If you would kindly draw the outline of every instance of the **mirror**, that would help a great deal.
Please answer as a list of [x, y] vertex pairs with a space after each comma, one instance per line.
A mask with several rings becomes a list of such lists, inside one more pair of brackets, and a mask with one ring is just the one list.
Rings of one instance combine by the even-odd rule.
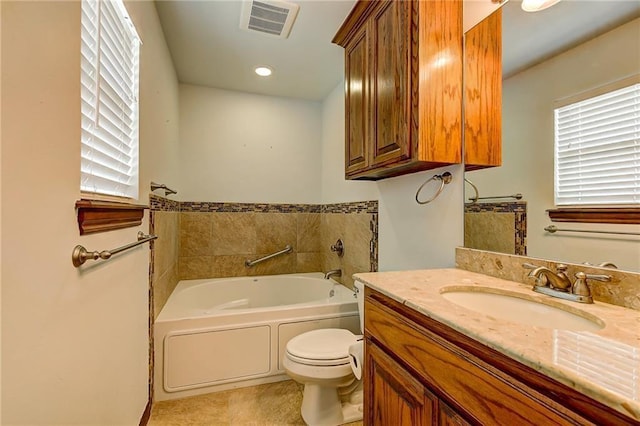
[[[503, 21], [502, 167], [467, 172], [464, 177], [477, 187], [480, 197], [497, 197], [470, 203], [469, 198], [475, 195], [471, 184], [465, 184], [465, 247], [578, 263], [588, 262], [595, 265], [612, 261], [619, 269], [640, 271], [640, 237], [605, 233], [565, 232], [549, 233], [543, 229], [552, 224], [562, 229], [614, 232], [640, 232], [639, 225], [618, 225], [551, 222], [545, 210], [554, 208], [554, 140], [553, 115], [554, 101], [599, 87], [640, 72], [640, 3], [624, 1], [562, 1], [550, 8], [536, 13], [523, 12], [520, 1], [510, 0], [502, 7]], [[507, 196], [523, 194], [521, 201]]]

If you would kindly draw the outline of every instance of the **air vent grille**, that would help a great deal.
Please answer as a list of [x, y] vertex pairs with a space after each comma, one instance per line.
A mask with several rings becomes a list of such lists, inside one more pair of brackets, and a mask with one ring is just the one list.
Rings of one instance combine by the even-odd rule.
[[299, 6], [295, 4], [277, 1], [248, 1], [244, 3], [241, 15], [240, 29], [255, 31], [277, 37], [282, 38], [288, 37], [297, 14]]

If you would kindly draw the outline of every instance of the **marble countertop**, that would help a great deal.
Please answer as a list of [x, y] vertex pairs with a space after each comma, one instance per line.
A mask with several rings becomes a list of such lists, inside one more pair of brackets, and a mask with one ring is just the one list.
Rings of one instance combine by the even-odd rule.
[[[530, 285], [505, 280], [459, 269], [430, 269], [426, 270], [369, 273], [355, 274], [354, 278], [389, 297], [474, 339], [554, 379], [634, 419], [640, 420], [640, 311], [603, 303], [583, 304], [567, 301], [533, 292]], [[539, 300], [554, 306], [559, 306], [573, 313], [596, 317], [604, 322], [604, 328], [594, 331], [574, 331], [552, 328], [553, 324], [544, 327], [527, 325], [491, 317], [462, 307], [445, 299], [441, 294], [443, 289], [452, 286], [463, 286], [470, 289], [488, 286], [498, 293], [518, 294], [530, 300]]]

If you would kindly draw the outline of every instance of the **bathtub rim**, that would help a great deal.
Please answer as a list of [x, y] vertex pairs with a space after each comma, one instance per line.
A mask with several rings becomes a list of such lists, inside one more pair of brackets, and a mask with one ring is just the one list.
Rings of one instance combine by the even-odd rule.
[[199, 318], [244, 315], [254, 312], [268, 312], [275, 309], [285, 311], [321, 305], [322, 306], [348, 305], [352, 303], [356, 303], [355, 292], [354, 290], [338, 282], [332, 278], [326, 279], [340, 294], [334, 301], [328, 302], [329, 298], [323, 299], [319, 299], [293, 304], [272, 306], [256, 308], [223, 310], [204, 314], [192, 314], [188, 313], [184, 315], [167, 317], [164, 315], [166, 307], [177, 298], [178, 293], [198, 286], [222, 281], [229, 282], [251, 279], [270, 278], [282, 276], [320, 279], [325, 280], [322, 272], [279, 274], [268, 275], [233, 277], [208, 278], [200, 279], [180, 280], [155, 319], [154, 323], [158, 323], [187, 320], [194, 320]]

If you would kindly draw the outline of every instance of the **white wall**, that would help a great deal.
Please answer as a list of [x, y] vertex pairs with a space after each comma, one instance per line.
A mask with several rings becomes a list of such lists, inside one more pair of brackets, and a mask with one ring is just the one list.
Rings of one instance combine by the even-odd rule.
[[[455, 247], [462, 245], [463, 241], [462, 182], [463, 173], [462, 166], [453, 166], [374, 182], [360, 181], [345, 181], [344, 176], [344, 125], [344, 83], [335, 88], [323, 103], [322, 188], [322, 203], [329, 203], [354, 201], [375, 199], [379, 200], [379, 270], [421, 269], [426, 268], [451, 267], [455, 266]], [[454, 175], [453, 180], [436, 200], [426, 205], [418, 205], [415, 200], [415, 193], [420, 185], [435, 174], [441, 174], [448, 170]], [[430, 182], [421, 194], [420, 200], [428, 199], [439, 187], [439, 182]]]
[[[138, 424], [147, 401], [148, 361], [148, 244], [113, 258], [107, 263], [91, 263], [80, 269], [72, 267], [70, 253], [77, 243], [91, 250], [113, 248], [133, 241], [138, 230], [147, 230], [149, 225], [90, 236], [78, 236], [74, 204], [79, 199], [80, 131], [80, 2], [20, 2], [2, 1], [2, 157], [2, 349], [2, 424], [48, 425], [52, 424], [111, 425]], [[141, 153], [149, 152], [155, 146], [173, 147], [177, 140], [177, 84], [152, 1], [127, 4], [144, 42], [141, 52]], [[146, 180], [155, 175], [155, 169], [178, 170], [169, 160], [158, 157], [158, 164], [141, 163], [141, 202], [147, 202]]]
[[321, 104], [316, 102], [259, 95], [180, 84], [180, 167], [182, 175], [180, 199], [186, 201], [262, 202], [276, 203], [319, 203], [321, 196], [320, 172], [321, 168]]
[[[497, 195], [521, 192], [528, 203], [528, 233], [527, 237], [528, 255], [578, 263], [586, 261], [594, 263], [613, 260], [621, 269], [640, 270], [640, 245], [636, 239], [609, 235], [597, 236], [590, 234], [548, 234], [542, 229], [551, 223], [545, 211], [554, 207], [554, 151], [553, 106], [554, 100], [576, 94], [638, 72], [640, 61], [640, 40], [638, 34], [640, 18], [503, 81], [503, 167], [468, 173], [468, 177], [480, 188], [481, 195]], [[620, 226], [601, 224], [557, 223], [558, 227], [577, 229], [637, 231], [637, 225]], [[468, 195], [472, 190], [467, 186]]]
[[335, 203], [372, 200], [379, 200], [379, 193], [377, 183], [369, 181], [345, 180], [345, 108], [344, 81], [336, 86], [323, 102], [322, 107], [322, 172], [321, 177], [322, 203]]
[[[463, 216], [462, 199], [463, 165], [456, 165], [379, 181], [378, 186], [380, 192], [379, 213], [379, 271], [451, 267], [455, 267], [455, 247], [463, 245]], [[453, 175], [453, 179], [433, 202], [420, 206], [415, 199], [416, 192], [422, 183], [436, 174], [441, 174], [448, 171]], [[421, 201], [430, 198], [439, 187], [440, 181], [431, 181], [422, 190], [420, 196]]]

